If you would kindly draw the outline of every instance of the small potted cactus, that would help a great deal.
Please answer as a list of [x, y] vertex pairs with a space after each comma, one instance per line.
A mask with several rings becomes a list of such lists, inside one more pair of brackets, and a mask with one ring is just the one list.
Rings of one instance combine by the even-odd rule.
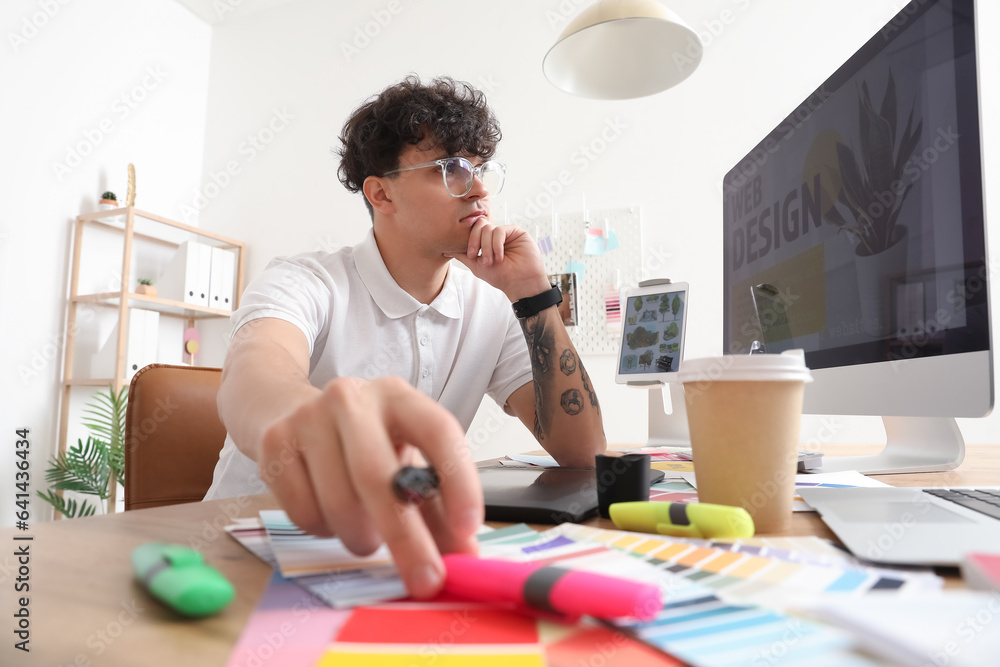
[[99, 203], [99, 210], [112, 210], [120, 207], [116, 196], [112, 191], [107, 191], [103, 193]]
[[138, 284], [135, 294], [143, 294], [149, 296], [157, 296], [157, 289], [154, 285], [152, 279], [148, 278], [138, 278]]

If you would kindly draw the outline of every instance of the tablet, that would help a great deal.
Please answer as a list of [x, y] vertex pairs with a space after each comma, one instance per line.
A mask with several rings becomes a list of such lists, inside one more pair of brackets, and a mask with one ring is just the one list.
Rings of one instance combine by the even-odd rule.
[[615, 378], [618, 383], [660, 382], [665, 383], [676, 381], [684, 351], [684, 343], [686, 334], [688, 283], [661, 283], [644, 287], [628, 288], [622, 294], [622, 328], [619, 350], [619, 359]]
[[[544, 468], [540, 467], [516, 468], [498, 466], [478, 468], [485, 499], [485, 520], [490, 521], [517, 522], [548, 524], [558, 524], [566, 522], [580, 522], [598, 513], [598, 494], [595, 468]], [[658, 482], [665, 476], [662, 470], [650, 470], [650, 484]]]

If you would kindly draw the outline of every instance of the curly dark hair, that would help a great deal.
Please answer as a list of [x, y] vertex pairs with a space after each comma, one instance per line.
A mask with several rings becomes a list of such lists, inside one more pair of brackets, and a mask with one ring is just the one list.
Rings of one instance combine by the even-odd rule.
[[[482, 92], [467, 83], [456, 81], [449, 77], [438, 77], [425, 86], [417, 75], [411, 74], [400, 82], [388, 87], [362, 104], [347, 120], [340, 134], [341, 148], [335, 151], [341, 160], [337, 177], [350, 192], [361, 192], [365, 180], [369, 175], [381, 176], [399, 166], [399, 156], [407, 144], [417, 145], [430, 134], [449, 155], [477, 156], [483, 159], [491, 159], [502, 136], [499, 125]], [[365, 197], [365, 204], [373, 218], [373, 208]]]

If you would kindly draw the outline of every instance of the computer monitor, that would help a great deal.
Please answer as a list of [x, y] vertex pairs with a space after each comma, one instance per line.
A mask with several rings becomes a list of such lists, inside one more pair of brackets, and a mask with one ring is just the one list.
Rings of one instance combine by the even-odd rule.
[[729, 353], [747, 353], [756, 340], [770, 353], [793, 347], [803, 348], [815, 381], [806, 387], [805, 413], [882, 416], [887, 432], [887, 447], [875, 457], [826, 457], [823, 470], [856, 469], [866, 472], [935, 471], [958, 467], [966, 449], [954, 417], [982, 417], [993, 408], [993, 384], [977, 72], [975, 7], [973, 0], [922, 0], [909, 3], [728, 172], [724, 180], [724, 343]]

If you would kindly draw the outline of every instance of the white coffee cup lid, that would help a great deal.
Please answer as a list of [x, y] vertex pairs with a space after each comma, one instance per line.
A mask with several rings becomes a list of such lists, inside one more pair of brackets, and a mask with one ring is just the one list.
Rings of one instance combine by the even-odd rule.
[[804, 351], [799, 348], [775, 354], [731, 355], [683, 360], [678, 375], [678, 381], [684, 383], [712, 381], [793, 381], [812, 382], [812, 376], [805, 364]]

